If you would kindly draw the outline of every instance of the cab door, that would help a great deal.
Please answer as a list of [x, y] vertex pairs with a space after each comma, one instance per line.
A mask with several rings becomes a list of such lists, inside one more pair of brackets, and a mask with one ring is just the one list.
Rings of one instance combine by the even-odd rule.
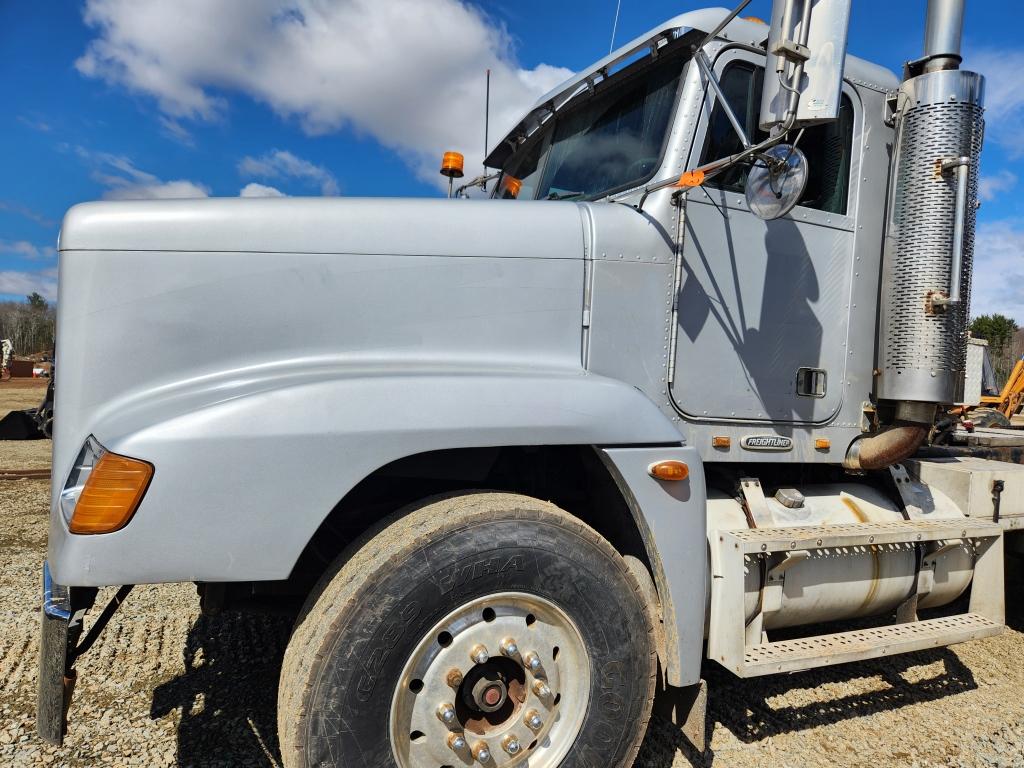
[[[791, 213], [774, 221], [762, 221], [748, 210], [743, 192], [748, 166], [736, 166], [687, 193], [671, 397], [679, 411], [694, 420], [812, 423], [825, 423], [837, 414], [842, 403], [846, 369], [855, 231], [853, 209], [859, 165], [860, 110], [855, 91], [846, 86], [838, 121], [806, 129], [796, 141], [809, 160], [810, 180], [801, 201]], [[766, 138], [757, 128], [765, 59], [750, 52], [728, 48], [717, 60], [714, 68], [729, 102], [752, 143]], [[741, 143], [710, 88], [706, 90], [687, 168], [740, 151]]]

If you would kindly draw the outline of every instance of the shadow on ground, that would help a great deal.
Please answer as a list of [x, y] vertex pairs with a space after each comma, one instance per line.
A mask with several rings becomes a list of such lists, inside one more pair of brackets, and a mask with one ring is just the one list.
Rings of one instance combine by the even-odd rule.
[[[707, 670], [710, 691], [709, 717], [725, 726], [741, 741], [751, 743], [785, 733], [794, 732], [943, 698], [977, 688], [972, 672], [947, 648], [890, 658], [844, 665], [828, 669], [761, 679], [755, 682], [740, 680], [719, 669]], [[795, 689], [812, 689], [866, 678], [879, 678], [884, 687], [843, 696], [815, 697], [813, 702], [797, 706], [774, 706], [770, 700], [784, 695]], [[910, 668], [936, 663], [941, 662], [942, 670], [939, 674], [922, 680], [908, 680], [905, 674]]]
[[[951, 650], [941, 649], [897, 657], [857, 663], [789, 675], [743, 680], [710, 663], [702, 670], [709, 687], [707, 731], [710, 736], [718, 723], [729, 730], [739, 741], [749, 744], [763, 741], [771, 737], [804, 730], [946, 697], [976, 688], [973, 675]], [[670, 768], [678, 750], [695, 766], [707, 768], [715, 764], [715, 755], [710, 748], [702, 755], [692, 748], [677, 729], [666, 721], [656, 720], [636, 762], [646, 768]], [[843, 696], [810, 697], [815, 701], [799, 706], [777, 706], [771, 700], [799, 689], [813, 689], [868, 678], [881, 678], [883, 688]], [[904, 675], [910, 668], [942, 662], [942, 672], [923, 680], [908, 680]]]
[[[154, 719], [178, 711], [178, 766], [280, 766], [276, 726], [276, 694], [281, 662], [292, 621], [290, 617], [228, 613], [214, 618], [201, 617], [191, 628], [184, 651], [185, 673], [155, 689], [151, 711]], [[948, 697], [977, 688], [972, 673], [951, 649], [939, 649], [862, 662], [789, 675], [742, 680], [710, 662], [703, 671], [709, 685], [707, 734], [719, 723], [742, 743], [751, 744], [776, 736]], [[689, 746], [678, 729], [666, 721], [655, 717], [636, 763], [644, 768], [670, 768], [681, 752], [694, 766], [711, 767], [716, 761], [711, 749], [701, 755]], [[1024, 562], [1008, 568], [1007, 626], [1024, 632]], [[775, 700], [799, 690], [807, 690], [807, 704], [779, 705]], [[853, 691], [847, 695], [815, 695], [815, 688], [847, 685]], [[909, 669], [934, 664], [939, 670], [920, 680], [920, 670], [908, 675]], [[870, 684], [850, 684], [859, 680], [871, 680]]]
[[[1008, 552], [1006, 556], [1006, 624], [1009, 629], [1019, 632], [1024, 632], [1024, 554], [1016, 552]], [[1018, 533], [1014, 536], [1024, 537], [1024, 533]]]
[[151, 716], [158, 719], [178, 710], [178, 765], [202, 768], [216, 766], [280, 766], [276, 724], [276, 698], [281, 661], [292, 624], [291, 617], [242, 614], [230, 612], [216, 617], [200, 617], [191, 627], [184, 651], [185, 673], [157, 687], [153, 697]]

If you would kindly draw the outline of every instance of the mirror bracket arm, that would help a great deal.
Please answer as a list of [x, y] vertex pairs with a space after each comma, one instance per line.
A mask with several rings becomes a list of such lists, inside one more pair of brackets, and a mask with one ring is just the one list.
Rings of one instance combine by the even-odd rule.
[[693, 57], [702, 73], [714, 91], [718, 100], [726, 116], [741, 142], [745, 150], [751, 148], [751, 143], [726, 97], [703, 48], [696, 50]]

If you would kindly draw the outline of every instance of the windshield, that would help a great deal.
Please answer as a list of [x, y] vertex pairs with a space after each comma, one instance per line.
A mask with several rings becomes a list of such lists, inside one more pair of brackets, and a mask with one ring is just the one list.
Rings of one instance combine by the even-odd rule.
[[665, 57], [662, 61], [604, 89], [599, 86], [595, 95], [565, 110], [547, 124], [519, 151], [506, 162], [496, 197], [523, 199], [592, 199], [642, 183], [652, 177], [659, 164], [683, 65], [679, 57]]

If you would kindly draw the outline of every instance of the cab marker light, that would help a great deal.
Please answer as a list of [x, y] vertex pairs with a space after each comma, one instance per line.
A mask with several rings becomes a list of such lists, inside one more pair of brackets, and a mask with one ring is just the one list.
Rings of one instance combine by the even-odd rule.
[[676, 460], [666, 460], [651, 464], [648, 468], [649, 474], [654, 478], [665, 481], [681, 481], [686, 479], [689, 474], [689, 469], [686, 463]]

